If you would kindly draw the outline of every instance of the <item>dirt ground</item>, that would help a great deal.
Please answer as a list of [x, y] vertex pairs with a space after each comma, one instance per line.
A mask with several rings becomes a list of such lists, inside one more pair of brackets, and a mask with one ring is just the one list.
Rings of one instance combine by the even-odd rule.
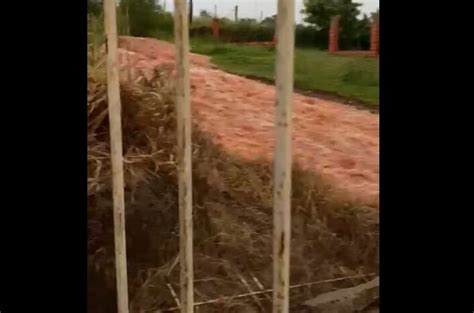
[[[336, 189], [345, 193], [353, 199], [364, 202], [370, 205], [378, 206], [379, 186], [379, 115], [371, 112], [335, 102], [294, 93], [293, 122], [294, 126], [293, 141], [294, 161], [299, 163], [306, 169], [316, 171]], [[209, 62], [209, 57], [191, 54], [191, 93], [193, 116], [202, 131], [210, 133], [215, 143], [221, 144], [228, 153], [234, 153], [250, 160], [263, 157], [271, 161], [274, 153], [274, 121], [275, 87], [219, 70]], [[174, 64], [175, 49], [172, 44], [152, 39], [124, 37], [119, 39], [121, 66], [132, 68], [132, 72], [138, 69], [148, 70], [159, 64]]]

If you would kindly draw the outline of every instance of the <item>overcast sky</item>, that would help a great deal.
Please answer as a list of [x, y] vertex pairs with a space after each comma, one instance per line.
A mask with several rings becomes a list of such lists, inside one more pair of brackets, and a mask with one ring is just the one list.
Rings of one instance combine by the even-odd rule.
[[[194, 0], [194, 15], [198, 15], [201, 10], [206, 10], [212, 13], [214, 12], [214, 5], [217, 5], [217, 13], [219, 17], [223, 17], [234, 18], [234, 14], [233, 12], [235, 5], [239, 5], [239, 18], [254, 18], [259, 19], [262, 11], [263, 17], [270, 16], [276, 14], [277, 6], [277, 0]], [[375, 11], [379, 6], [379, 0], [354, 0], [354, 2], [362, 3], [361, 11], [368, 14]], [[302, 22], [302, 17], [300, 11], [303, 7], [303, 0], [295, 0], [296, 8], [296, 15], [295, 17], [297, 22]], [[173, 4], [174, 0], [158, 0], [162, 4], [166, 1], [166, 11], [173, 11]]]

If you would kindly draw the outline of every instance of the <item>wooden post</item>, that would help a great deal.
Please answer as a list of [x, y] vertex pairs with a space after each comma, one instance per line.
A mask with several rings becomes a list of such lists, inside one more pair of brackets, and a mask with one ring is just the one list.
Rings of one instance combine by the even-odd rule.
[[126, 35], [128, 36], [132, 35], [130, 33], [130, 25], [129, 8], [129, 3], [127, 3], [126, 6], [125, 18], [126, 20]]
[[278, 8], [276, 28], [277, 43], [276, 54], [276, 87], [277, 91], [276, 114], [276, 143], [274, 167], [273, 206], [274, 223], [273, 244], [273, 313], [287, 313], [289, 309], [289, 273], [291, 226], [291, 193], [292, 171], [292, 107], [294, 64], [294, 41], [295, 5], [294, 0], [278, 0]]
[[117, 293], [118, 313], [129, 313], [126, 247], [125, 224], [124, 178], [123, 169], [123, 155], [122, 140], [121, 117], [121, 107], [119, 79], [117, 40], [116, 6], [114, 0], [104, 0], [105, 26], [105, 30], [107, 41], [107, 88], [110, 131], [111, 160], [113, 187], [114, 223], [115, 254]]
[[[125, 14], [126, 26], [125, 32], [126, 30], [126, 36], [131, 36], [130, 29], [130, 24], [129, 7], [130, 5], [128, 1], [126, 4]], [[128, 83], [131, 83], [132, 81], [132, 68], [130, 60], [130, 55], [128, 49], [126, 49], [127, 51], [126, 55], [127, 69], [127, 75]]]
[[193, 18], [193, 0], [189, 0], [189, 26], [193, 25], [192, 24]]
[[194, 304], [193, 285], [193, 232], [192, 209], [192, 190], [191, 127], [190, 91], [189, 70], [189, 40], [188, 21], [186, 0], [174, 0], [175, 9], [174, 20], [176, 54], [176, 61], [177, 77], [176, 92], [178, 152], [178, 172], [179, 194], [179, 213], [180, 235], [180, 258], [181, 280], [181, 313], [192, 313]]
[[235, 5], [234, 14], [235, 12], [235, 22], [238, 22], [238, 5]]

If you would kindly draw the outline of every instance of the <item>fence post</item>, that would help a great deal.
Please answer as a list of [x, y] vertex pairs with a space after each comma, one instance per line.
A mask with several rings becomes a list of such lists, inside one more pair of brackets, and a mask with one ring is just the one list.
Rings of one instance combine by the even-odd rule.
[[190, 91], [189, 72], [189, 35], [187, 9], [186, 0], [174, 0], [175, 11], [174, 16], [174, 20], [176, 55], [177, 82], [176, 87], [176, 93], [178, 153], [179, 212], [180, 236], [180, 258], [181, 280], [181, 313], [192, 313], [194, 304], [193, 283], [193, 231], [192, 208], [192, 191], [191, 126]]
[[294, 0], [278, 0], [278, 7], [276, 29], [277, 42], [276, 55], [276, 87], [277, 91], [276, 114], [276, 143], [274, 167], [273, 206], [274, 223], [273, 244], [273, 313], [287, 313], [289, 309], [289, 275], [291, 220], [291, 196], [292, 152], [292, 107], [293, 85], [294, 55], [294, 33], [295, 7]]
[[126, 27], [125, 31], [127, 36], [128, 36], [132, 35], [130, 33], [130, 24], [129, 7], [129, 3], [126, 4], [125, 17], [126, 22]]
[[95, 16], [91, 15], [89, 20], [89, 24], [90, 28], [89, 31], [91, 35], [90, 34], [91, 42], [91, 59], [89, 63], [93, 66], [95, 66], [97, 44], [96, 46], [97, 27], [96, 24], [97, 22]]
[[105, 27], [107, 50], [107, 88], [110, 131], [111, 160], [113, 187], [114, 225], [115, 254], [118, 313], [129, 313], [128, 302], [127, 260], [126, 253], [125, 218], [124, 184], [123, 161], [122, 135], [121, 122], [121, 108], [118, 61], [117, 38], [116, 7], [114, 0], [104, 0]]

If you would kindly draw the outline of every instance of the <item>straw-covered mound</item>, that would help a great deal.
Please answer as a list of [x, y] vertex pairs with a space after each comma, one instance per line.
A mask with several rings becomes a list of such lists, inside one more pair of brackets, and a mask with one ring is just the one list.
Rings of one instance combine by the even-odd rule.
[[[225, 297], [271, 288], [272, 276], [272, 166], [267, 162], [246, 162], [224, 152], [199, 131], [199, 125], [193, 125], [193, 170], [195, 302], [223, 298], [220, 302], [201, 305], [199, 312], [271, 312], [271, 293], [231, 299]], [[178, 202], [176, 156], [176, 125], [173, 90], [166, 69], [157, 69], [151, 80], [142, 79], [141, 84], [123, 84], [121, 92], [126, 189], [126, 215], [129, 291], [132, 312], [150, 312], [177, 306], [169, 286], [179, 295], [178, 233]], [[378, 272], [378, 211], [350, 204], [330, 196], [328, 190], [313, 173], [304, 172], [295, 167], [293, 174], [291, 265], [291, 286], [332, 278], [374, 273]], [[88, 244], [89, 266], [88, 274], [89, 312], [116, 312], [112, 203], [110, 190], [111, 180], [106, 86], [103, 80], [90, 75], [88, 87], [89, 188], [88, 225]], [[291, 289], [291, 311], [299, 312], [299, 306], [303, 301], [332, 288], [349, 286], [359, 283], [362, 278]]]

